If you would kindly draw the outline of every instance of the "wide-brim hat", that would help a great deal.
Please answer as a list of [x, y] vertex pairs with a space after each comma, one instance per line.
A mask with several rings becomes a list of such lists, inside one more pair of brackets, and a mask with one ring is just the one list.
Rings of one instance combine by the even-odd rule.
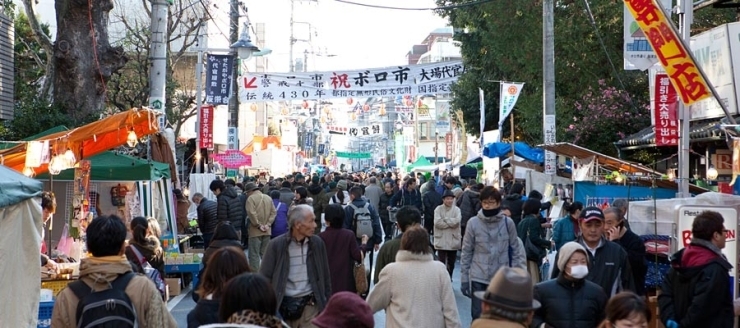
[[516, 311], [527, 311], [536, 309], [541, 306], [540, 302], [534, 299], [533, 294], [533, 285], [532, 280], [529, 274], [526, 270], [520, 268], [502, 267], [497, 272], [492, 279], [486, 291], [478, 291], [473, 294], [483, 302], [505, 309]]
[[253, 182], [248, 182], [244, 187], [244, 192], [248, 192], [259, 189], [259, 187]]

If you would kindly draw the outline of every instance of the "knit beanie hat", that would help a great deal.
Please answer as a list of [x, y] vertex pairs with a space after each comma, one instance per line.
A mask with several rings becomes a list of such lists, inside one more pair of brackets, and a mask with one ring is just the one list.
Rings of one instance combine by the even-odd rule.
[[560, 271], [564, 273], [567, 264], [573, 254], [578, 251], [582, 252], [586, 257], [587, 255], [585, 248], [580, 244], [576, 242], [568, 242], [559, 249], [558, 254], [557, 266]]
[[337, 188], [337, 183], [333, 181], [329, 183], [329, 189], [332, 190], [336, 188]]

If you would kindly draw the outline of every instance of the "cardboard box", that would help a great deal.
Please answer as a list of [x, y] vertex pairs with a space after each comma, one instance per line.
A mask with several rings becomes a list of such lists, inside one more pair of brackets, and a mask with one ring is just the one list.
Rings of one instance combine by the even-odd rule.
[[172, 297], [179, 295], [181, 292], [181, 282], [180, 278], [165, 278], [166, 282], [169, 292], [169, 296]]
[[192, 248], [190, 249], [189, 249], [188, 253], [193, 254], [203, 254], [205, 250], [202, 248]]

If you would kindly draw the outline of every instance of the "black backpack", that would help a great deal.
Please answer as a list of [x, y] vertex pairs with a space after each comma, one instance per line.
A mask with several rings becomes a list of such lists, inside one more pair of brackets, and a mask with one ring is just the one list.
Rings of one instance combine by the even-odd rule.
[[95, 291], [81, 280], [71, 283], [68, 286], [79, 299], [76, 314], [77, 328], [129, 328], [138, 327], [137, 317], [136, 312], [129, 297], [125, 292], [126, 287], [131, 280], [136, 274], [132, 272], [128, 272], [115, 279], [111, 284], [111, 288], [99, 291]]

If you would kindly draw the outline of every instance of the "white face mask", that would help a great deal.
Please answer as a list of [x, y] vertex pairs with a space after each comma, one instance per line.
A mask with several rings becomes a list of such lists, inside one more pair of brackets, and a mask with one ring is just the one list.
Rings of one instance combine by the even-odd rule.
[[588, 268], [586, 265], [573, 265], [570, 270], [570, 276], [576, 279], [581, 279], [585, 278], [588, 274], [589, 273]]

